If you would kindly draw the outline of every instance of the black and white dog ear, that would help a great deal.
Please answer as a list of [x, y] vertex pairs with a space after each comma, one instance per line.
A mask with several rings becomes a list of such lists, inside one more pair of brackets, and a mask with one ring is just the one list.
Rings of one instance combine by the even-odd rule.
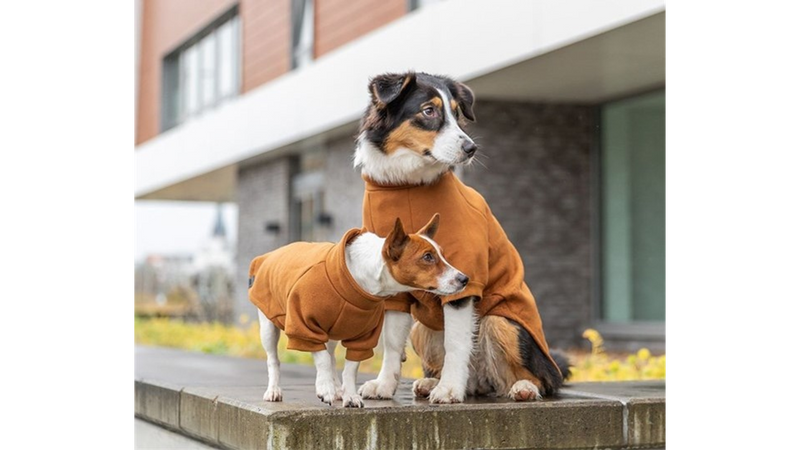
[[413, 86], [416, 80], [416, 75], [412, 72], [403, 74], [387, 73], [375, 77], [370, 81], [369, 88], [372, 98], [374, 104], [379, 107], [385, 107], [399, 97], [406, 90]]
[[452, 94], [457, 102], [462, 113], [467, 119], [474, 122], [476, 119], [473, 110], [473, 106], [475, 101], [475, 97], [473, 91], [469, 87], [464, 84], [456, 81], [450, 89]]

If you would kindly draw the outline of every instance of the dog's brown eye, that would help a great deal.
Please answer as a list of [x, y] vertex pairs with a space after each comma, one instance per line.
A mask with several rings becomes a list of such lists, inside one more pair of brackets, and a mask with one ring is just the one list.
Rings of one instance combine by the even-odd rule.
[[425, 116], [429, 117], [433, 117], [435, 114], [435, 110], [434, 108], [429, 106], [429, 107], [424, 108], [422, 111]]
[[429, 252], [428, 252], [424, 254], [422, 258], [425, 262], [432, 263], [436, 260], [434, 259], [433, 255]]

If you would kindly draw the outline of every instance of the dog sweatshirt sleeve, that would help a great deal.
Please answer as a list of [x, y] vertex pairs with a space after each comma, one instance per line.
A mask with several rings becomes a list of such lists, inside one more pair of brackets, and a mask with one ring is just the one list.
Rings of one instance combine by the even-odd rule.
[[377, 326], [371, 328], [361, 335], [353, 338], [340, 341], [342, 346], [346, 348], [346, 359], [350, 361], [362, 361], [371, 358], [374, 354], [373, 349], [377, 346], [379, 338], [381, 334], [383, 323], [383, 312], [381, 311], [379, 319], [377, 321]]
[[329, 300], [339, 298], [325, 282], [324, 267], [322, 263], [311, 268], [296, 282], [289, 295], [287, 302], [286, 327], [285, 332], [288, 338], [287, 349], [311, 352], [326, 350], [326, 344], [329, 339], [328, 332], [339, 313], [341, 303]]

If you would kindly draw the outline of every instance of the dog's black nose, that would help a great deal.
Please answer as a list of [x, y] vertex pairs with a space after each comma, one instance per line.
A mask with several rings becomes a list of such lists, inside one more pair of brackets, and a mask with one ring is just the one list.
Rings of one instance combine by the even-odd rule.
[[469, 281], [469, 277], [463, 274], [459, 274], [456, 278], [456, 279], [462, 286], [466, 286], [467, 285]]
[[468, 156], [472, 156], [476, 151], [478, 147], [475, 143], [470, 140], [465, 140], [462, 144], [462, 149]]

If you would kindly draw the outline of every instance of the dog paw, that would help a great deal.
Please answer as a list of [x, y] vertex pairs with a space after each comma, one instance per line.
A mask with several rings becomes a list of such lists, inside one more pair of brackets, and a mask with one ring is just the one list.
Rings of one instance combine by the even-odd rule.
[[392, 383], [390, 382], [381, 382], [378, 380], [370, 380], [362, 385], [359, 390], [359, 394], [365, 399], [390, 400], [393, 398], [397, 387], [397, 382]]
[[281, 388], [277, 387], [270, 387], [264, 392], [263, 399], [268, 402], [282, 402], [282, 393]]
[[516, 401], [529, 401], [542, 400], [539, 390], [535, 384], [528, 380], [518, 380], [511, 388], [508, 394], [508, 397]]
[[363, 408], [364, 406], [362, 399], [359, 395], [355, 394], [344, 394], [342, 397], [343, 402], [343, 406], [347, 408]]
[[319, 380], [316, 384], [316, 396], [323, 402], [332, 405], [334, 401], [340, 400], [342, 397], [340, 392], [337, 392], [335, 385], [332, 381], [326, 382], [319, 382]]
[[466, 395], [465, 388], [460, 388], [450, 385], [439, 383], [436, 387], [431, 390], [428, 398], [431, 403], [443, 404], [460, 403], [464, 401]]
[[422, 398], [427, 398], [430, 394], [432, 390], [436, 387], [439, 382], [439, 380], [435, 378], [423, 378], [415, 381], [412, 386], [412, 391], [415, 397]]

